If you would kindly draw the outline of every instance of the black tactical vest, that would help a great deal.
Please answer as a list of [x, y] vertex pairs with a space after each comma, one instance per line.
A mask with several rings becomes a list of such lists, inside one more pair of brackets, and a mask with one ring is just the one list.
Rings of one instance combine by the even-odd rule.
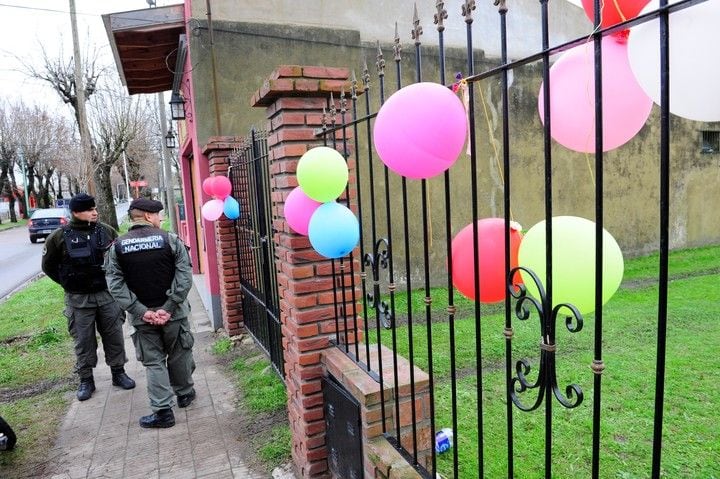
[[63, 257], [59, 270], [60, 283], [67, 292], [82, 294], [95, 293], [108, 289], [103, 268], [104, 260], [104, 254], [111, 245], [113, 241], [103, 227], [97, 223], [89, 230], [77, 230], [68, 225], [63, 227], [63, 237], [67, 253]]
[[162, 306], [167, 299], [166, 292], [171, 286], [175, 273], [175, 263], [167, 232], [151, 226], [134, 227], [126, 234], [116, 240], [115, 246], [118, 259], [123, 271], [125, 280], [130, 290], [137, 296], [139, 301], [147, 307], [154, 308]]

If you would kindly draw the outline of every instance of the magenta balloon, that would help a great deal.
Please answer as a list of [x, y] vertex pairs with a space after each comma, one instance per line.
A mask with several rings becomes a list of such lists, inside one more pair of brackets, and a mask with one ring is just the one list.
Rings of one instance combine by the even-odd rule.
[[462, 103], [451, 90], [440, 84], [424, 82], [410, 85], [399, 90], [388, 99], [379, 110], [374, 126], [374, 145], [381, 159], [389, 169], [405, 177], [416, 179], [425, 179], [438, 175], [452, 166], [462, 151], [467, 133], [466, 113]]
[[204, 204], [201, 209], [201, 212], [204, 219], [210, 221], [214, 221], [218, 219], [223, 213], [224, 205], [223, 201], [218, 199], [211, 199]]
[[203, 180], [202, 184], [202, 188], [205, 193], [209, 196], [213, 196], [214, 188], [215, 177], [208, 177]]
[[289, 226], [297, 233], [303, 235], [308, 235], [308, 229], [310, 218], [315, 211], [322, 203], [315, 201], [306, 195], [299, 186], [291, 191], [286, 200], [284, 206], [284, 214]]
[[212, 186], [214, 196], [223, 201], [232, 191], [232, 186], [230, 181], [227, 177], [223, 176], [216, 176]]
[[[577, 152], [595, 153], [594, 44], [590, 42], [566, 51], [550, 69], [550, 93], [551, 137], [564, 146]], [[645, 124], [652, 108], [652, 101], [644, 92], [633, 75], [628, 58], [627, 44], [606, 36], [602, 41], [602, 63], [603, 151], [608, 151], [623, 145], [635, 136]], [[544, 124], [544, 109], [543, 86], [541, 85], [538, 103], [540, 118]]]

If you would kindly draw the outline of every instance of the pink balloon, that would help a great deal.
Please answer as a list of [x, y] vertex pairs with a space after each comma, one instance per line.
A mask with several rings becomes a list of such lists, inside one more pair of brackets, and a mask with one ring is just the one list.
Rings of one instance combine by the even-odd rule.
[[380, 109], [374, 123], [374, 145], [381, 159], [389, 169], [403, 176], [415, 179], [425, 179], [438, 175], [452, 166], [460, 154], [464, 145], [467, 131], [466, 114], [463, 104], [451, 90], [442, 85], [435, 83], [422, 82], [406, 86], [390, 96]]
[[204, 219], [208, 221], [215, 221], [223, 214], [224, 202], [218, 199], [211, 199], [204, 204], [201, 209], [201, 213]]
[[202, 188], [206, 195], [211, 196], [213, 196], [215, 177], [208, 177], [203, 180], [202, 184]]
[[214, 176], [213, 190], [214, 196], [220, 200], [224, 200], [232, 191], [232, 186], [230, 181], [227, 177], [223, 176]]
[[[564, 146], [578, 152], [595, 153], [595, 147], [594, 45], [590, 42], [566, 51], [550, 69], [550, 93], [551, 137]], [[652, 101], [644, 92], [633, 75], [628, 58], [627, 44], [612, 37], [605, 37], [602, 41], [602, 63], [603, 151], [608, 151], [623, 145], [635, 136], [645, 124], [652, 108]], [[541, 120], [544, 124], [544, 109], [543, 86], [541, 85], [538, 102], [538, 108]]]
[[291, 191], [286, 200], [284, 206], [284, 214], [289, 226], [297, 233], [303, 235], [308, 235], [308, 229], [310, 218], [315, 211], [322, 203], [315, 201], [306, 195], [299, 186]]

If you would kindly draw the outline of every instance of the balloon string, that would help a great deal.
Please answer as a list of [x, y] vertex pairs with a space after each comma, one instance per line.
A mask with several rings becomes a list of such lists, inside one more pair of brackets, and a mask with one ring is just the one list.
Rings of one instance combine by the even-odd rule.
[[613, 0], [613, 3], [615, 7], [623, 22], [627, 20], [627, 19], [623, 13], [620, 6], [619, 5], [617, 0]]
[[[494, 158], [498, 173], [504, 185], [504, 177], [501, 166], [499, 160], [499, 155], [496, 144], [494, 140], [494, 137], [491, 124], [489, 118], [486, 100], [485, 99], [482, 88], [478, 88], [480, 95], [489, 136], [490, 142], [493, 148], [494, 152]], [[514, 218], [512, 211], [512, 208], [510, 208], [510, 218], [512, 222]], [[507, 194], [511, 194], [508, 190]]]
[[589, 154], [586, 152], [585, 154], [586, 162], [590, 175], [591, 180], [593, 187], [594, 189], [595, 187], [595, 180], [593, 171], [590, 162]]

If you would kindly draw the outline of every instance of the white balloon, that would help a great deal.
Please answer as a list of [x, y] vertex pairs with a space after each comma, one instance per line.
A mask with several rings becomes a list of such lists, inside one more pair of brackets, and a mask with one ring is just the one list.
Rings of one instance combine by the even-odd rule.
[[[669, 70], [670, 102], [669, 109], [671, 113], [688, 119], [700, 121], [720, 121], [720, 62], [716, 57], [715, 50], [720, 43], [720, 0], [709, 0], [669, 15]], [[658, 18], [631, 28], [629, 39], [629, 56], [630, 64], [638, 82], [646, 93], [656, 104], [660, 104], [660, 54], [659, 23]], [[658, 8], [659, 0], [653, 0], [642, 10], [641, 15]], [[672, 4], [680, 0], [668, 0]]]

